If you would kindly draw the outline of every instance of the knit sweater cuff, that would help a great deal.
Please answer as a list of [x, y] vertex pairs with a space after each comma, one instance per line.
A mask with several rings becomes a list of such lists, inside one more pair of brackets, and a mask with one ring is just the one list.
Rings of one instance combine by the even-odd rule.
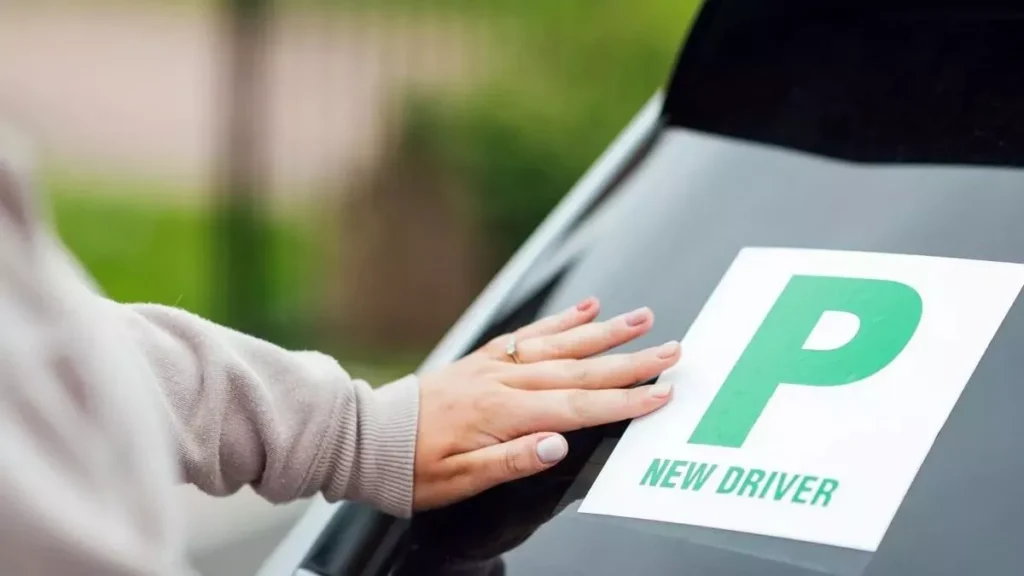
[[[419, 381], [414, 374], [402, 379], [374, 390], [359, 390], [356, 395], [357, 408], [355, 438], [336, 437], [328, 441], [328, 458], [334, 473], [327, 478], [324, 494], [329, 501], [345, 498], [367, 502], [389, 514], [406, 518], [412, 513], [414, 464], [419, 407]], [[346, 460], [350, 463], [347, 471], [340, 464]], [[354, 454], [344, 454], [354, 449]]]

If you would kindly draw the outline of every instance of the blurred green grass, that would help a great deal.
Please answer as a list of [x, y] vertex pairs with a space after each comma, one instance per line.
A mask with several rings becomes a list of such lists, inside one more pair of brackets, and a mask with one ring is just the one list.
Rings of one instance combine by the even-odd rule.
[[[153, 201], [155, 184], [91, 178], [48, 172], [42, 180], [47, 191], [55, 225], [64, 242], [86, 267], [110, 297], [123, 302], [147, 302], [178, 305], [205, 316], [212, 315], [213, 306], [210, 287], [212, 263], [209, 251], [210, 212], [202, 207]], [[138, 191], [145, 191], [144, 201]]]
[[[47, 193], [54, 223], [63, 241], [91, 273], [109, 297], [122, 302], [146, 302], [179, 306], [218, 322], [225, 321], [216, 300], [217, 264], [213, 241], [218, 222], [212, 206], [199, 200], [205, 197], [197, 191], [178, 189], [165, 183], [52, 171], [43, 173], [42, 184]], [[313, 277], [321, 256], [320, 228], [308, 213], [296, 212], [270, 215], [264, 220], [270, 248], [267, 260], [271, 289], [268, 316], [275, 325], [291, 325], [297, 329], [286, 331], [285, 340], [301, 339], [302, 328], [314, 318], [318, 295]]]
[[[165, 183], [44, 170], [40, 182], [46, 193], [54, 224], [65, 245], [72, 251], [110, 298], [122, 302], [144, 302], [178, 306], [217, 322], [225, 322], [215, 301], [217, 276], [213, 238], [217, 221], [210, 205], [194, 200], [203, 196], [196, 191], [179, 189]], [[328, 239], [314, 214], [305, 210], [270, 215], [266, 220], [270, 244], [271, 319], [279, 328], [275, 342], [288, 347], [317, 349], [336, 357], [351, 375], [380, 385], [413, 371], [424, 355], [419, 351], [368, 350], [358, 346], [358, 336], [316, 338], [313, 328], [320, 300], [317, 270], [323, 268], [324, 244]]]

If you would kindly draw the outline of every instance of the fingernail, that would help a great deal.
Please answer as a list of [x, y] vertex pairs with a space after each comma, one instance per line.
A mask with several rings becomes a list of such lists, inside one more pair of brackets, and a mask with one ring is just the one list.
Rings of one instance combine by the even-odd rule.
[[595, 301], [593, 298], [589, 298], [579, 303], [575, 308], [580, 312], [585, 312], [593, 308]]
[[637, 327], [647, 322], [650, 316], [650, 312], [648, 308], [644, 307], [636, 310], [630, 313], [626, 316], [626, 324], [630, 327]]
[[568, 447], [566, 440], [561, 435], [554, 435], [541, 440], [536, 447], [536, 452], [539, 459], [542, 463], [549, 464], [556, 462], [562, 459], [567, 455]]
[[672, 341], [659, 346], [656, 350], [656, 354], [659, 358], [666, 359], [673, 357], [678, 353], [680, 346], [678, 342]]
[[658, 379], [660, 380], [651, 386], [649, 393], [652, 397], [661, 399], [669, 396], [671, 392], [672, 388], [671, 382], [663, 379]]

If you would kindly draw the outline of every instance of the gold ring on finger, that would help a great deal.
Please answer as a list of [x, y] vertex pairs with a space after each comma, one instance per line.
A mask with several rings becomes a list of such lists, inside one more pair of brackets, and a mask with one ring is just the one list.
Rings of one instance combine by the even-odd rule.
[[518, 355], [517, 345], [517, 341], [515, 335], [510, 335], [505, 350], [506, 355], [516, 364], [520, 364], [521, 361]]

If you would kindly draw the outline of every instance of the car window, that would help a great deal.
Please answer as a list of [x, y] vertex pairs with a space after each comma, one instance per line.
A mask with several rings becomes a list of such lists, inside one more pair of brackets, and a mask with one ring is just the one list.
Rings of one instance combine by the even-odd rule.
[[753, 2], [742, 0], [708, 0], [704, 6], [679, 59], [665, 107], [668, 120], [675, 125], [859, 161], [884, 162], [927, 162], [1018, 165], [1024, 150], [1024, 117], [1020, 114], [1024, 91], [1024, 77], [1016, 70], [1024, 52], [1024, 4], [989, 0], [780, 0]]
[[[564, 253], [552, 252], [557, 275], [540, 271], [528, 284], [543, 287], [497, 324], [496, 334], [565, 307], [590, 293], [602, 298], [604, 318], [640, 305], [652, 305], [658, 318], [651, 333], [622, 349], [634, 349], [682, 337], [740, 249], [747, 246], [774, 246], [917, 254], [1024, 263], [1024, 230], [1015, 224], [1024, 206], [1024, 175], [1017, 169], [904, 165], [861, 165], [683, 129], [669, 129], [661, 137], [640, 167], [622, 184], [613, 201], [594, 212], [590, 226], [582, 226], [564, 245], [582, 244]], [[625, 425], [610, 426], [569, 434], [570, 458], [548, 473], [494, 489], [464, 503], [415, 517], [398, 575], [433, 566], [441, 573], [489, 573], [499, 561], [504, 574], [619, 574], [628, 572], [751, 575], [763, 576], [813, 574], [860, 575], [1003, 573], [1024, 562], [1019, 546], [1024, 530], [1006, 511], [1006, 503], [1024, 501], [1024, 490], [1014, 479], [1024, 472], [1024, 462], [1011, 439], [1024, 434], [1024, 424], [1009, 407], [1024, 399], [1024, 392], [1010, 383], [1023, 366], [1015, 349], [1024, 343], [1024, 311], [1015, 306], [932, 449], [877, 553], [706, 528], [582, 514], [576, 510]]]

